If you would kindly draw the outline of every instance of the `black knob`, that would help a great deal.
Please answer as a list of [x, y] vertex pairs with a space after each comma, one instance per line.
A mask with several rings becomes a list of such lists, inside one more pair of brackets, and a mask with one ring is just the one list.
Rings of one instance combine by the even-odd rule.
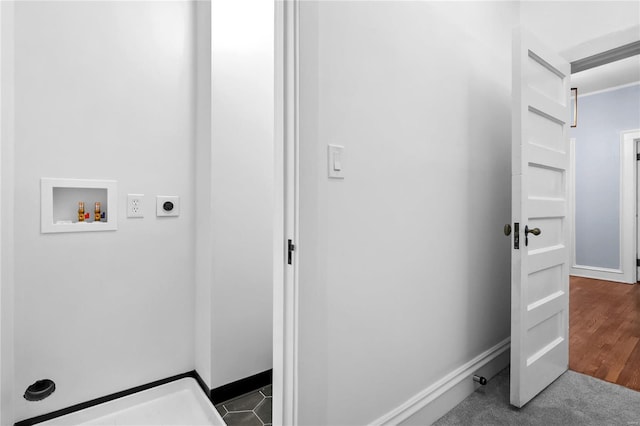
[[165, 201], [163, 205], [163, 209], [168, 212], [172, 211], [174, 207], [174, 206], [173, 202], [169, 201]]

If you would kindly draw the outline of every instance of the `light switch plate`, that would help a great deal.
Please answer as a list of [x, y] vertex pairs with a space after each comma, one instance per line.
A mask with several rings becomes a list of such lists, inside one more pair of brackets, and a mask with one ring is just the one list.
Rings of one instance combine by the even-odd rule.
[[342, 146], [328, 144], [328, 177], [336, 179], [344, 179], [344, 171], [345, 167], [344, 158], [344, 147]]

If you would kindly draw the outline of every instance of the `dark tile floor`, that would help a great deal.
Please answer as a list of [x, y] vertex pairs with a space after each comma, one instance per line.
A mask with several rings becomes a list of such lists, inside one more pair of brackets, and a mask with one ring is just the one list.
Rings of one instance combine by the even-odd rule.
[[215, 407], [223, 418], [223, 419], [228, 426], [262, 426], [271, 425], [272, 417], [272, 386], [269, 385], [260, 389], [218, 404]]

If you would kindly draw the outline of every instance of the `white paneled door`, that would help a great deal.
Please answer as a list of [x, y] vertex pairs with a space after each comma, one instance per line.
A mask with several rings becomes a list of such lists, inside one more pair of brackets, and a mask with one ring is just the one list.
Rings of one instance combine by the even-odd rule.
[[510, 399], [513, 406], [522, 407], [568, 369], [569, 225], [568, 169], [570, 164], [568, 134], [570, 112], [569, 103], [570, 64], [521, 28], [514, 31], [513, 62], [512, 169], [512, 285], [511, 336], [511, 378]]

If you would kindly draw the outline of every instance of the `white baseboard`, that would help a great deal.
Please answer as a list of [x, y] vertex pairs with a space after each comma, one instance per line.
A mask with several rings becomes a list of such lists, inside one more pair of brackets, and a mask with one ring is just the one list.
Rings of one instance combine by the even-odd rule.
[[370, 425], [396, 425], [400, 424], [425, 426], [432, 423], [444, 415], [477, 389], [480, 385], [472, 381], [472, 376], [476, 374], [490, 378], [509, 365], [510, 351], [510, 339], [507, 338], [463, 365], [448, 374], [430, 386], [414, 396], [393, 410], [374, 421]]
[[570, 275], [580, 277], [611, 281], [631, 284], [635, 283], [632, 281], [628, 282], [625, 278], [625, 274], [620, 270], [593, 267], [578, 265], [574, 265], [570, 270]]

